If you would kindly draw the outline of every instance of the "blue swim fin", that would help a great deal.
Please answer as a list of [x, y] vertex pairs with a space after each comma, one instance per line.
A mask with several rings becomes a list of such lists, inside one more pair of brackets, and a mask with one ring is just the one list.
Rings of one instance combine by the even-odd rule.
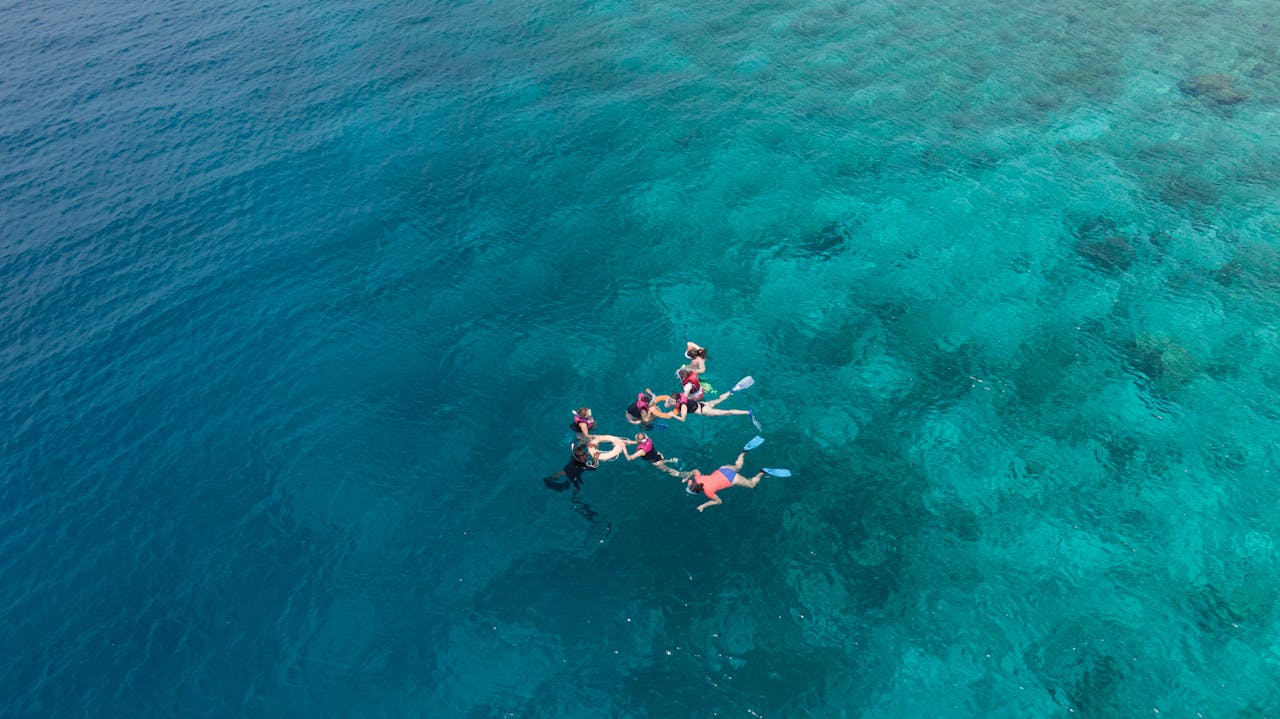
[[746, 376], [733, 386], [730, 392], [735, 393], [750, 387], [754, 385], [754, 379], [750, 376]]
[[744, 445], [743, 451], [749, 451], [758, 447], [766, 441], [760, 436], [755, 436]]
[[791, 477], [792, 473], [789, 469], [775, 468], [762, 468], [762, 471], [767, 474], [774, 477]]

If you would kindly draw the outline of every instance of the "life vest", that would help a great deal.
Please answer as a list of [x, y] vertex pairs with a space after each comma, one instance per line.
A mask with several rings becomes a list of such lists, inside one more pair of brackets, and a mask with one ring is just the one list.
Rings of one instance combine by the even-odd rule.
[[571, 430], [576, 432], [581, 431], [579, 424], [585, 424], [588, 432], [593, 429], [595, 423], [594, 418], [590, 417], [582, 418], [575, 411], [573, 415], [573, 420], [571, 424]]
[[638, 443], [637, 448], [641, 453], [647, 454], [653, 450], [653, 442], [651, 438], [647, 437], [644, 440]]
[[690, 370], [683, 380], [682, 388], [687, 395], [694, 399], [701, 399], [704, 393], [697, 373]]

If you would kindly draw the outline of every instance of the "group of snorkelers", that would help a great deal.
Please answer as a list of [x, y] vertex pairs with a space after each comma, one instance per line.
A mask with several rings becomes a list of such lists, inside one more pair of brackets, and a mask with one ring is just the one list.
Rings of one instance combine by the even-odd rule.
[[[570, 460], [559, 473], [545, 480], [550, 488], [565, 489], [566, 485], [554, 485], [551, 481], [563, 476], [578, 493], [584, 473], [598, 469], [600, 463], [622, 456], [628, 460], [643, 459], [659, 470], [683, 480], [688, 493], [706, 495], [710, 500], [697, 507], [698, 511], [722, 503], [716, 493], [730, 486], [755, 487], [765, 473], [790, 474], [785, 470], [763, 470], [750, 478], [739, 475], [747, 451], [763, 442], [759, 436], [748, 443], [733, 465], [725, 465], [706, 475], [697, 470], [681, 471], [669, 466], [679, 458], [667, 458], [655, 448], [652, 438], [645, 432], [636, 433], [632, 439], [594, 432], [596, 422], [590, 407], [581, 407], [573, 413], [571, 428], [574, 433]], [[625, 417], [628, 422], [652, 431], [656, 419], [672, 419], [684, 423], [690, 414], [709, 416], [748, 415], [759, 429], [751, 410], [719, 409], [719, 405], [736, 392], [751, 386], [753, 382], [749, 376], [714, 400], [705, 400], [709, 386], [700, 379], [706, 370], [707, 349], [688, 341], [685, 356], [688, 361], [676, 371], [680, 389], [672, 395], [657, 395], [647, 387], [626, 410]], [[635, 451], [628, 451], [628, 446], [635, 446]], [[610, 445], [606, 451], [601, 445]]]

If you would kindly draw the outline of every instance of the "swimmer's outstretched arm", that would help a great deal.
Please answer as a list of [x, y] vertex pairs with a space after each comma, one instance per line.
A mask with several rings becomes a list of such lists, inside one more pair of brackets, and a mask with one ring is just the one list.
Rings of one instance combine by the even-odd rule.
[[697, 509], [700, 512], [704, 511], [706, 508], [722, 504], [722, 500], [717, 496], [712, 499], [698, 506]]

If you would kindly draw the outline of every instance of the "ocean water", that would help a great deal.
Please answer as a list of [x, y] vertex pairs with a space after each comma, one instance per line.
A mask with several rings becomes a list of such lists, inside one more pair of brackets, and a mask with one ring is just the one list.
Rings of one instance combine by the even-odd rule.
[[[1280, 54], [1273, 2], [1198, 2], [568, 2], [12, 2], [0, 27], [0, 463], [0, 715], [7, 717], [1199, 717], [1280, 716], [1280, 497], [1275, 440], [1280, 429]], [[754, 409], [767, 440], [746, 462], [793, 469], [700, 514], [675, 480], [638, 463], [605, 463], [574, 497], [543, 485], [566, 460], [569, 411], [588, 404], [605, 432], [630, 434], [621, 412], [640, 389], [670, 390], [686, 339], [709, 347], [707, 380], [722, 391], [748, 373], [758, 382], [723, 406]], [[653, 432], [658, 449], [704, 471], [731, 460], [755, 430], [744, 417], [697, 418]]]

